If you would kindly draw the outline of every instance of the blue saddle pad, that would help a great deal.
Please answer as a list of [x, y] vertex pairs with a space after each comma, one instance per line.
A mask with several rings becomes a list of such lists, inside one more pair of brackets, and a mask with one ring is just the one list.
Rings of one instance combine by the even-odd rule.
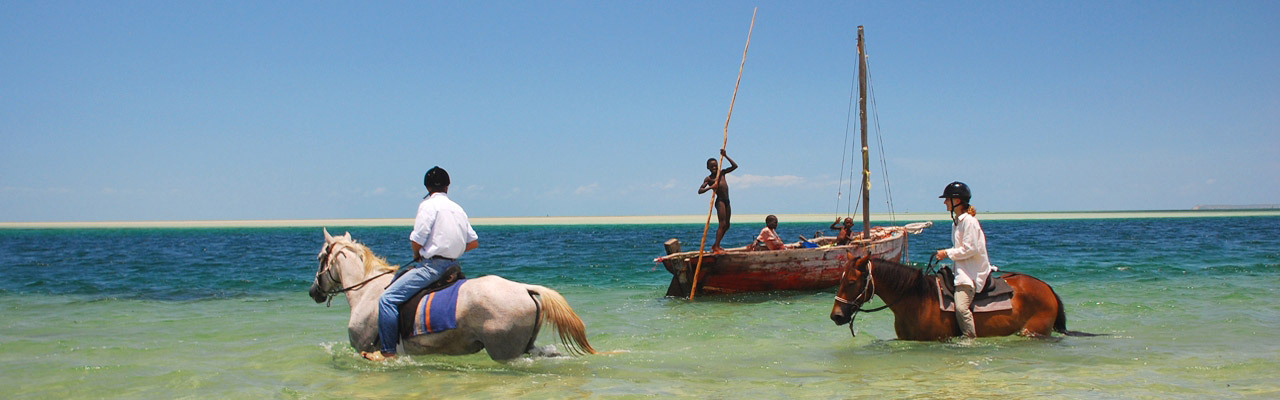
[[463, 279], [449, 287], [429, 294], [419, 303], [415, 315], [412, 336], [435, 333], [457, 328], [456, 310], [458, 293], [460, 287], [467, 281]]

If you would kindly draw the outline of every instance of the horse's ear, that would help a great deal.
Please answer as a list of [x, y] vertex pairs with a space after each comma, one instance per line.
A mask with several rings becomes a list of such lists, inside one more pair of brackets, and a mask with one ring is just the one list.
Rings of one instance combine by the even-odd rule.
[[322, 228], [324, 236], [325, 241], [330, 243], [333, 239], [331, 235], [327, 232], [327, 228]]
[[344, 232], [344, 237], [348, 240], [352, 240], [351, 235], [350, 236], [349, 232]]

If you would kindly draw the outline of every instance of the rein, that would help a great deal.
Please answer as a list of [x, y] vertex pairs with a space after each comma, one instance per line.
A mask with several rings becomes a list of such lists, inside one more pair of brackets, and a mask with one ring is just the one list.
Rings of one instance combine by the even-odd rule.
[[924, 275], [931, 275], [936, 274], [937, 271], [935, 267], [941, 264], [941, 260], [936, 258], [936, 254], [931, 254], [929, 261], [925, 270], [924, 271]]
[[[333, 289], [323, 292], [327, 296], [326, 303], [326, 307], [330, 307], [333, 298], [337, 295], [362, 288], [370, 282], [382, 276], [393, 273], [395, 271], [384, 271], [356, 284], [339, 289]], [[317, 277], [330, 271], [330, 267], [334, 261], [331, 257], [335, 251], [340, 252], [347, 249], [347, 247], [335, 248], [340, 242], [335, 242], [328, 247], [323, 258], [324, 262], [324, 267], [317, 273]], [[340, 282], [330, 272], [329, 278], [331, 281]]]
[[[852, 336], [856, 336], [853, 323], [858, 313], [863, 312], [871, 313], [881, 311], [890, 307], [892, 305], [888, 303], [882, 306], [870, 309], [863, 309], [862, 305], [871, 300], [875, 295], [875, 290], [874, 277], [872, 273], [874, 264], [868, 259], [867, 277], [867, 281], [863, 289], [858, 295], [854, 297], [853, 301], [847, 300], [837, 295], [834, 300], [841, 303], [851, 305], [853, 308], [848, 325]], [[864, 295], [868, 295], [868, 299], [859, 301]]]
[[861, 301], [857, 301], [865, 294], [870, 293], [870, 296], [874, 296], [875, 287], [874, 282], [874, 278], [872, 274], [873, 264], [868, 260], [868, 278], [863, 290], [854, 298], [855, 303], [838, 296], [834, 297], [836, 301], [842, 303], [851, 305], [855, 308], [853, 312], [874, 312], [881, 311], [891, 306], [891, 304], [886, 304], [882, 306], [871, 309], [864, 309], [860, 307], [871, 299]]
[[333, 298], [338, 294], [347, 292], [352, 290], [356, 290], [361, 288], [370, 282], [382, 276], [387, 275], [392, 273], [392, 271], [387, 271], [378, 274], [359, 283], [342, 289], [335, 289], [324, 292], [327, 296], [326, 307], [329, 307]]

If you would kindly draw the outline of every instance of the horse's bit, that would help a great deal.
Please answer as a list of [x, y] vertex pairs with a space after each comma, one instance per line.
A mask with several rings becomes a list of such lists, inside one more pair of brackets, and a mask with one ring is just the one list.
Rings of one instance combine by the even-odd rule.
[[[861, 306], [874, 297], [875, 287], [872, 273], [874, 264], [868, 259], [867, 277], [867, 281], [863, 289], [858, 295], [854, 297], [852, 302], [837, 295], [834, 299], [838, 302], [851, 305], [853, 308], [849, 323], [849, 328], [852, 336], [856, 336], [853, 325], [854, 320], [858, 312], [868, 312], [868, 313], [880, 311], [887, 308], [891, 305], [886, 303], [882, 306], [871, 309], [862, 309]], [[860, 299], [865, 295], [868, 297], [864, 300]]]

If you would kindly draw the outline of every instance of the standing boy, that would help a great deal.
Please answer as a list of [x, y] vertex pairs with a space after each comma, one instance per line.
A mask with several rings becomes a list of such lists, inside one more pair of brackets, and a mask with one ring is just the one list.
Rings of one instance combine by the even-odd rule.
[[729, 228], [731, 212], [730, 202], [728, 194], [728, 186], [724, 176], [739, 167], [727, 154], [723, 148], [719, 153], [732, 165], [720, 171], [716, 158], [707, 159], [707, 168], [710, 174], [704, 181], [699, 189], [698, 194], [704, 193], [710, 190], [714, 190], [713, 195], [716, 199], [714, 204], [718, 217], [718, 227], [716, 233], [716, 239], [712, 247], [713, 253], [720, 253], [724, 252], [720, 245], [723, 237]]

